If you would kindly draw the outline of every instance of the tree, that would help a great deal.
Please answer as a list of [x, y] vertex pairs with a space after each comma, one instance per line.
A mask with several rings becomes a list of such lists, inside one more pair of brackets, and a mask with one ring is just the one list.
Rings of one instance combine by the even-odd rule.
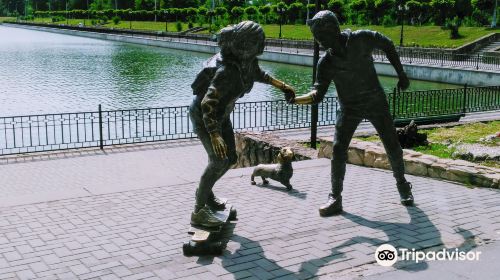
[[248, 16], [250, 20], [254, 20], [254, 16], [258, 14], [258, 9], [254, 6], [250, 6], [244, 9], [245, 12]]
[[355, 0], [349, 4], [349, 9], [350, 11], [349, 16], [350, 22], [358, 24], [364, 24], [366, 21], [365, 9], [367, 8], [367, 3], [363, 0]]
[[382, 19], [384, 18], [384, 15], [390, 15], [393, 13], [395, 5], [395, 1], [393, 0], [375, 0], [374, 3], [374, 7], [372, 19], [372, 23], [375, 24], [380, 24]]
[[169, 15], [173, 16], [175, 19], [175, 21], [178, 21], [178, 19], [181, 14], [181, 10], [177, 8], [170, 8], [169, 10], [168, 8], [169, 14]]
[[471, 3], [473, 8], [477, 9], [481, 11], [485, 11], [489, 12], [493, 10], [494, 4], [493, 0], [472, 0]]
[[264, 22], [266, 25], [267, 21], [267, 17], [271, 11], [271, 6], [267, 5], [263, 6], [260, 6], [259, 9], [260, 15], [261, 13], [264, 17]]
[[[288, 10], [288, 6], [283, 2], [279, 2], [277, 5], [273, 6], [273, 10], [278, 16], [280, 21], [282, 22], [286, 22], [286, 18], [284, 21], [284, 16]], [[278, 12], [281, 11], [283, 12]]]
[[489, 17], [493, 9], [494, 5], [493, 1], [489, 0], [472, 0], [471, 2], [473, 11], [472, 12], [472, 17], [475, 22], [479, 25], [485, 25], [489, 23]]
[[472, 10], [472, 5], [470, 0], [456, 0], [454, 9], [457, 16], [461, 19], [472, 14], [473, 8]]
[[[328, 4], [328, 9], [336, 14], [339, 21], [341, 23], [345, 22], [346, 18], [345, 11], [346, 13], [346, 8], [347, 8], [345, 4], [342, 0], [330, 0]], [[314, 11], [315, 6], [311, 6], [309, 10], [312, 11], [310, 10]]]
[[297, 2], [290, 4], [288, 11], [289, 19], [292, 23], [294, 23], [299, 19], [300, 19], [302, 14], [302, 10], [304, 7], [305, 6], [301, 3]]
[[431, 2], [431, 6], [434, 10], [435, 14], [434, 18], [435, 20], [435, 24], [439, 25], [443, 25], [445, 23], [446, 19], [450, 17], [452, 14], [453, 8], [455, 5], [455, 0], [432, 0]]
[[231, 12], [230, 16], [233, 22], [235, 22], [239, 21], [244, 13], [245, 12], [243, 8], [238, 6], [234, 6], [231, 10]]
[[422, 12], [422, 5], [420, 2], [413, 0], [406, 2], [406, 6], [408, 7], [408, 11], [407, 14], [409, 15], [410, 21], [411, 22], [418, 22], [419, 24], [423, 23], [421, 22]]
[[217, 17], [221, 18], [227, 13], [227, 9], [224, 7], [216, 7], [214, 11], [216, 16], [219, 16]]
[[184, 9], [184, 13], [189, 21], [191, 22], [195, 18], [198, 13], [198, 9], [191, 7], [190, 8], [186, 8]]
[[164, 0], [165, 2], [165, 6], [170, 8], [180, 8], [199, 7], [200, 5], [200, 1], [198, 0]]
[[231, 10], [235, 7], [244, 7], [246, 1], [244, 0], [225, 0], [224, 3], [225, 8], [229, 11], [233, 11]]

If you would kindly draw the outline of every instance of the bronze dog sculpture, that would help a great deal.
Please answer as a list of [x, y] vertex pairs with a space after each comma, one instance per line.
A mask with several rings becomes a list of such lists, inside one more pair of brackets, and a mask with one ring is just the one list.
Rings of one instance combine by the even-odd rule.
[[291, 148], [287, 147], [281, 149], [277, 157], [277, 164], [260, 164], [254, 168], [254, 170], [251, 176], [251, 184], [256, 186], [255, 176], [259, 176], [262, 178], [263, 184], [267, 184], [270, 182], [265, 178], [269, 178], [279, 182], [285, 186], [288, 190], [292, 190], [293, 187], [290, 183], [290, 179], [293, 175], [293, 171], [292, 162], [294, 157], [294, 153]]

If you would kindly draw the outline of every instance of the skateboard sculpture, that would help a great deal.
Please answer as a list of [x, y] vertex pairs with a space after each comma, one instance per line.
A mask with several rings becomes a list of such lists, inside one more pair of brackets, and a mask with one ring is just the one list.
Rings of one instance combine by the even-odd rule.
[[219, 235], [223, 228], [226, 224], [237, 219], [237, 211], [225, 200], [223, 200], [226, 206], [225, 210], [216, 211], [214, 214], [216, 218], [223, 222], [220, 226], [214, 227], [207, 227], [191, 225], [187, 233], [191, 235], [191, 240], [183, 244], [183, 252], [185, 256], [204, 255], [221, 255], [225, 247], [224, 243], [218, 240]]
[[[228, 221], [224, 216], [220, 216], [218, 211], [231, 211], [226, 202], [216, 197], [211, 189], [215, 184], [237, 160], [234, 133], [230, 117], [236, 101], [252, 89], [254, 82], [266, 83], [278, 88], [283, 92], [288, 102], [292, 102], [295, 95], [294, 89], [285, 83], [274, 78], [260, 69], [257, 56], [263, 53], [265, 40], [264, 32], [260, 25], [251, 21], [244, 21], [239, 24], [223, 28], [218, 37], [219, 52], [207, 61], [191, 86], [193, 90], [194, 97], [189, 110], [193, 129], [202, 143], [208, 157], [208, 164], [201, 177], [199, 185], [196, 191], [196, 200], [194, 210], [191, 215], [191, 226], [219, 229]], [[196, 240], [203, 239], [207, 234], [194, 232]], [[207, 238], [218, 230], [207, 231], [208, 234]]]
[[262, 179], [264, 185], [269, 183], [268, 178], [279, 182], [285, 186], [289, 190], [293, 189], [292, 185], [290, 184], [290, 180], [293, 175], [293, 171], [292, 162], [294, 158], [294, 153], [291, 148], [287, 147], [281, 149], [277, 157], [277, 164], [260, 164], [254, 168], [253, 172], [251, 176], [251, 184], [256, 186], [255, 176], [260, 176]]

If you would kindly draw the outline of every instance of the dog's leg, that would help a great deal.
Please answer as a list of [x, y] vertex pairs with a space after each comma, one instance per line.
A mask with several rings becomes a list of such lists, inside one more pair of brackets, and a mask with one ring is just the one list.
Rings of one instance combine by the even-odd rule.
[[251, 178], [251, 183], [252, 185], [256, 185], [256, 183], [254, 179], [255, 177], [252, 173]]
[[292, 184], [291, 186], [290, 182], [286, 182], [282, 185], [286, 186], [287, 190], [289, 191], [293, 189]]
[[269, 181], [264, 178], [266, 177], [261, 176], [262, 180], [264, 185], [269, 184]]

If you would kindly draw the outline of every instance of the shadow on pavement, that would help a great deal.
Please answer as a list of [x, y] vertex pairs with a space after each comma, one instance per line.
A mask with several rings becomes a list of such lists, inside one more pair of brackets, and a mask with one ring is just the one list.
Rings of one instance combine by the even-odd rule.
[[[405, 207], [411, 219], [409, 223], [393, 223], [370, 220], [354, 214], [344, 212], [343, 217], [359, 225], [382, 231], [388, 236], [388, 240], [364, 236], [356, 236], [331, 249], [331, 254], [321, 258], [314, 259], [301, 263], [298, 272], [291, 271], [278, 265], [276, 261], [266, 257], [263, 249], [260, 243], [238, 235], [232, 235], [235, 226], [234, 224], [223, 234], [227, 241], [231, 240], [240, 243], [240, 248], [231, 254], [227, 250], [222, 257], [222, 267], [233, 274], [236, 279], [249, 277], [248, 272], [253, 276], [265, 278], [288, 276], [292, 279], [301, 279], [314, 277], [322, 267], [333, 261], [346, 257], [346, 253], [339, 251], [355, 244], [365, 243], [375, 246], [388, 243], [398, 248], [407, 248], [401, 244], [401, 240], [414, 238], [416, 234], [411, 234], [414, 230], [427, 228], [424, 241], [414, 245], [415, 250], [431, 250], [436, 252], [444, 249], [450, 252], [454, 252], [456, 248], [446, 248], [442, 240], [440, 232], [424, 212], [417, 207]], [[459, 246], [457, 250], [467, 252], [477, 246], [474, 240], [474, 235], [466, 229], [457, 228], [456, 232], [466, 240]], [[398, 261], [394, 266], [395, 268], [410, 271], [418, 271], [425, 270], [429, 267], [425, 261], [417, 264], [413, 261]], [[213, 257], [199, 258], [198, 264], [213, 264]], [[372, 261], [368, 261], [364, 264], [375, 263], [375, 257]]]
[[[428, 250], [436, 252], [444, 249], [450, 253], [455, 251], [455, 248], [446, 248], [442, 240], [440, 232], [424, 212], [419, 207], [405, 207], [411, 219], [409, 223], [395, 223], [375, 221], [353, 214], [344, 212], [342, 216], [362, 226], [365, 226], [377, 230], [381, 230], [388, 236], [388, 240], [364, 236], [356, 236], [333, 248], [331, 255], [318, 260], [329, 261], [332, 257], [341, 254], [340, 249], [348, 247], [355, 244], [366, 243], [377, 247], [383, 244], [390, 244], [397, 248], [403, 248], [419, 250]], [[456, 247], [460, 251], [468, 252], [477, 246], [474, 240], [474, 235], [469, 231], [458, 227], [455, 232], [459, 234], [466, 240], [460, 246]], [[404, 270], [411, 271], [418, 271], [427, 269], [428, 265], [425, 261], [417, 264], [413, 261], [405, 261], [399, 260], [393, 267]], [[400, 241], [415, 238], [415, 235], [408, 233], [422, 228], [427, 228], [424, 239], [421, 244], [411, 244], [406, 241], [404, 243]], [[303, 264], [300, 270], [303, 270], [305, 265], [311, 262], [316, 262], [317, 260], [313, 260]], [[411, 245], [414, 246], [410, 248], [404, 245]], [[375, 261], [375, 257], [373, 257], [373, 264]], [[393, 231], [398, 231], [394, 235]]]
[[306, 199], [307, 195], [307, 193], [306, 192], [302, 192], [296, 189], [288, 190], [287, 190], [285, 186], [281, 185], [279, 185], [275, 186], [270, 183], [265, 185], [261, 184], [258, 184], [256, 185], [257, 187], [270, 189], [275, 191], [282, 192], [290, 196], [292, 196], [301, 199]]

